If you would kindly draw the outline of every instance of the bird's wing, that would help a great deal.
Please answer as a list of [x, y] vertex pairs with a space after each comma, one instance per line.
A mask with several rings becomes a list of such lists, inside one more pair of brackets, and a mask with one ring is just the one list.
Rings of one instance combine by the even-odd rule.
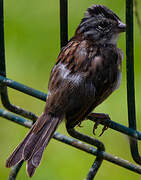
[[95, 107], [106, 99], [113, 91], [114, 87], [117, 82], [117, 65], [118, 67], [117, 60], [118, 60], [117, 53], [114, 52], [113, 47], [105, 50], [104, 47], [99, 47], [92, 44], [85, 40], [83, 41], [70, 41], [66, 47], [62, 50], [58, 57], [56, 64], [53, 69], [51, 73], [49, 85], [49, 97], [48, 95], [46, 110], [56, 114], [63, 113], [65, 112], [68, 126], [74, 126], [84, 119]]

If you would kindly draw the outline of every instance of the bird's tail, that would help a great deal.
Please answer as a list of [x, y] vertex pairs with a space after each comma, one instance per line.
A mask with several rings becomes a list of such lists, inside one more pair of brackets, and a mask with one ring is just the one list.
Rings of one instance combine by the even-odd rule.
[[8, 168], [15, 165], [22, 160], [26, 160], [27, 162], [27, 172], [30, 177], [32, 177], [37, 167], [38, 166], [39, 166], [44, 151], [55, 131], [61, 121], [63, 117], [55, 117], [48, 114], [43, 113], [36, 122], [31, 128], [29, 132], [24, 139], [18, 146], [11, 155], [6, 162], [6, 167], [8, 167]]

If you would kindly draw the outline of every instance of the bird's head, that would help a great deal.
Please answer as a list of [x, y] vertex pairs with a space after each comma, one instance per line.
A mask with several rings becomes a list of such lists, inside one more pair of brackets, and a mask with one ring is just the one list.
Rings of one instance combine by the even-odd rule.
[[83, 19], [82, 20], [76, 31], [76, 34], [80, 34], [84, 36], [85, 39], [89, 39], [92, 40], [97, 43], [105, 44], [116, 44], [117, 42], [118, 37], [121, 32], [125, 32], [126, 30], [126, 25], [123, 23], [122, 22], [118, 16], [109, 9], [106, 7], [102, 5], [93, 5], [89, 8], [88, 8]]

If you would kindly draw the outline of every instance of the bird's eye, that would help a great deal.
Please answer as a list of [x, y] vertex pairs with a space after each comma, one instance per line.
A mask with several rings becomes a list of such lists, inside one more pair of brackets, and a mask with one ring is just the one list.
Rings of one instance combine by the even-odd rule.
[[98, 28], [99, 30], [103, 30], [105, 28], [100, 25], [98, 25]]
[[108, 25], [106, 22], [100, 22], [102, 23], [98, 24], [97, 28], [102, 31], [106, 29]]

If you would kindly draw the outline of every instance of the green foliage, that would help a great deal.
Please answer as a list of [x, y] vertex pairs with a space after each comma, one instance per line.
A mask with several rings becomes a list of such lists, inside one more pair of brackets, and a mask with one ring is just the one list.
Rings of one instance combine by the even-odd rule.
[[[26, 0], [22, 1], [12, 0], [5, 0], [5, 36], [7, 72], [8, 77], [12, 79], [47, 93], [47, 87], [50, 71], [55, 61], [60, 49], [59, 38], [59, 1], [47, 0], [38, 1], [36, 0]], [[56, 141], [52, 140], [47, 149], [44, 155], [43, 160], [35, 175], [32, 179], [35, 180], [39, 179], [42, 180], [46, 179], [57, 180], [72, 180], [84, 179], [95, 158], [90, 155], [80, 151]], [[1, 122], [0, 131], [0, 179], [7, 179], [10, 169], [5, 169], [5, 161], [14, 148], [23, 138], [27, 131], [25, 128], [10, 122], [6, 119], [0, 118]], [[87, 7], [94, 3], [97, 4], [103, 4], [107, 6], [117, 13], [122, 20], [125, 20], [125, 2], [122, 0], [117, 1], [95, 0], [96, 1], [88, 0], [71, 0], [69, 3], [69, 38], [73, 35], [75, 29], [79, 23]], [[126, 81], [125, 56], [123, 64], [123, 74], [121, 88], [114, 93], [110, 98], [96, 109], [96, 112], [101, 112], [110, 114], [112, 120], [127, 125], [127, 114], [126, 91]], [[132, 161], [130, 154], [128, 139], [127, 137], [110, 129], [101, 137], [95, 136], [103, 141], [106, 147], [106, 151], [129, 160]], [[120, 179], [125, 180], [128, 176], [128, 180], [139, 180], [140, 176], [136, 174], [105, 161], [104, 162], [97, 175], [96, 179], [106, 179], [104, 180]], [[139, 120], [141, 117], [141, 107], [140, 102], [141, 96], [140, 92], [141, 86], [140, 82], [141, 73], [140, 69], [141, 65], [140, 57], [141, 37], [138, 28], [135, 22], [135, 69], [137, 113], [138, 126], [141, 124]], [[39, 115], [42, 111], [45, 103], [41, 101], [18, 92], [14, 90], [9, 89], [10, 99], [13, 103], [31, 111]], [[83, 123], [84, 127], [79, 130], [89, 135], [92, 135], [93, 123], [88, 121]], [[25, 166], [23, 166], [18, 176], [18, 179], [23, 180], [29, 179], [25, 173]], [[125, 34], [120, 37], [118, 45], [125, 52]], [[64, 125], [62, 124], [57, 131], [67, 134]], [[101, 125], [97, 131], [97, 135], [100, 133]], [[141, 9], [141, 3], [139, 5]]]

